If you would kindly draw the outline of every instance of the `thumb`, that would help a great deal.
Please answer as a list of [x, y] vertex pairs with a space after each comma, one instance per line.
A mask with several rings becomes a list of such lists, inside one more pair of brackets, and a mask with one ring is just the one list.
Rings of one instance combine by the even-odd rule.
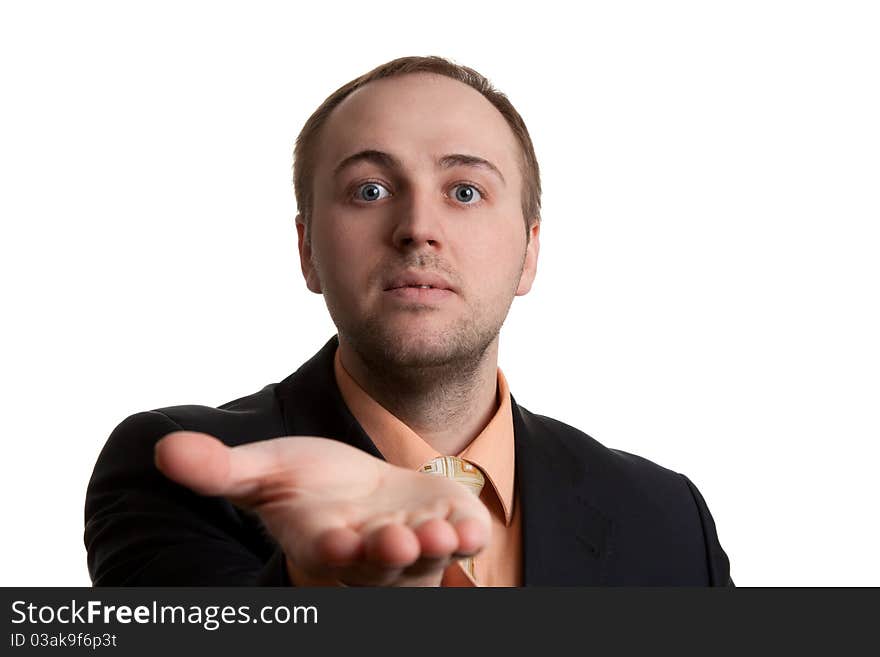
[[227, 497], [234, 504], [245, 507], [254, 507], [272, 499], [278, 494], [279, 476], [289, 470], [290, 453], [286, 448], [290, 438], [282, 438], [260, 441], [235, 447], [229, 447], [215, 437], [205, 433], [186, 431], [178, 431], [167, 434], [155, 444], [154, 458], [157, 468], [170, 479], [202, 495]]
[[231, 467], [230, 458], [232, 450], [215, 437], [204, 433], [185, 431], [178, 431], [168, 434], [156, 443], [154, 453], [155, 463], [158, 469], [170, 479], [200, 494], [213, 496], [226, 494], [231, 485], [230, 476]]

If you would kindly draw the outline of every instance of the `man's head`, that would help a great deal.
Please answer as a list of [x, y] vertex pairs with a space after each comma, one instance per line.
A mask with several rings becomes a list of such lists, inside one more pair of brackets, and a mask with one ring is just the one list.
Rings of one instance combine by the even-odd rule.
[[537, 163], [525, 125], [510, 103], [476, 72], [438, 58], [403, 58], [384, 65], [339, 89], [309, 118], [296, 143], [294, 172], [298, 209], [297, 223], [302, 269], [310, 290], [323, 295], [340, 335], [366, 362], [383, 368], [461, 366], [477, 361], [496, 338], [514, 297], [528, 292], [535, 275], [539, 245], [540, 184]]
[[373, 81], [414, 73], [431, 73], [448, 77], [470, 86], [481, 94], [502, 116], [519, 144], [521, 152], [520, 173], [523, 182], [521, 199], [523, 216], [528, 224], [540, 220], [541, 187], [539, 167], [530, 135], [523, 120], [506, 95], [494, 88], [489, 80], [475, 70], [436, 56], [422, 57], [413, 56], [399, 58], [381, 65], [342, 86], [325, 99], [305, 123], [297, 139], [294, 154], [294, 186], [299, 217], [308, 229], [313, 213], [315, 163], [320, 147], [320, 136], [329, 114], [353, 92]]

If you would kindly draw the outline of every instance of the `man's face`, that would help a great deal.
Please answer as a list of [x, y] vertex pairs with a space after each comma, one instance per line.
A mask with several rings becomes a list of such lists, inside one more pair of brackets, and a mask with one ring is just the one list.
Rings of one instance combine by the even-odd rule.
[[308, 244], [298, 217], [301, 265], [310, 290], [322, 293], [340, 334], [366, 362], [390, 367], [429, 367], [473, 362], [495, 341], [515, 295], [527, 294], [535, 275], [538, 251], [538, 224], [532, 226], [528, 241], [521, 206], [520, 145], [501, 114], [477, 90], [447, 77], [428, 74], [412, 74], [371, 82], [347, 97], [330, 115], [321, 133], [314, 178], [314, 199]]

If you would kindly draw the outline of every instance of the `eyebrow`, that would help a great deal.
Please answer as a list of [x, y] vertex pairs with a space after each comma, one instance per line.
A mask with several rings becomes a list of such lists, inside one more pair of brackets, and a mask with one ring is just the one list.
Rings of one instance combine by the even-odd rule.
[[[386, 169], [401, 169], [402, 165], [398, 159], [386, 152], [374, 149], [365, 149], [343, 158], [336, 166], [333, 171], [333, 176], [336, 177], [346, 168], [362, 161], [370, 162]], [[456, 153], [441, 156], [437, 161], [437, 166], [444, 169], [448, 169], [457, 166], [464, 166], [482, 169], [495, 174], [506, 186], [506, 181], [502, 173], [493, 163], [486, 159], [478, 156]]]

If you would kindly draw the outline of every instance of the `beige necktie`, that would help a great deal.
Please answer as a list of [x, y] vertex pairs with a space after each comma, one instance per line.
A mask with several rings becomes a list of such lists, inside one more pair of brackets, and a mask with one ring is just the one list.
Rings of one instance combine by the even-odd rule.
[[[463, 484], [477, 496], [479, 496], [485, 482], [482, 472], [473, 464], [463, 459], [453, 456], [439, 456], [424, 464], [418, 471], [437, 476], [444, 476]], [[462, 567], [475, 579], [473, 557], [466, 557], [459, 560]]]

